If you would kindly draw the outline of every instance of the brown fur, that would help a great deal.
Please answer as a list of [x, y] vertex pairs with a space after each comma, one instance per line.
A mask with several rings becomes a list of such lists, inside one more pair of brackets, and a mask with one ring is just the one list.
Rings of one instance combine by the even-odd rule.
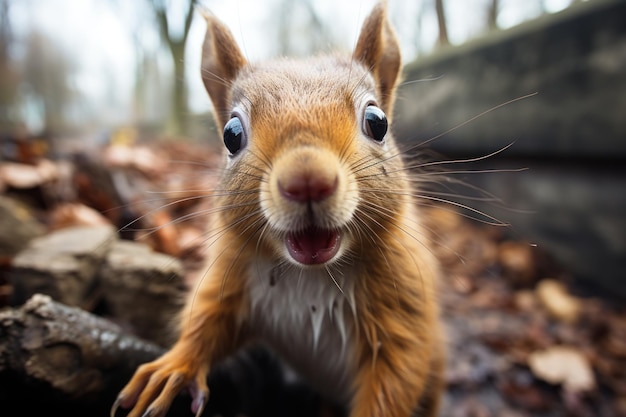
[[390, 119], [401, 61], [398, 44], [382, 3], [376, 6], [365, 22], [352, 59], [333, 57], [316, 58], [299, 65], [285, 59], [258, 66], [246, 62], [227, 28], [212, 15], [206, 15], [208, 26], [203, 52], [203, 80], [214, 105], [216, 121], [223, 127], [228, 120], [234, 103], [243, 103], [250, 127], [248, 149], [226, 169], [221, 186], [229, 192], [215, 204], [224, 208], [212, 221], [214, 237], [209, 246], [209, 263], [180, 318], [180, 340], [161, 358], [140, 367], [118, 398], [118, 406], [133, 407], [129, 416], [136, 417], [151, 409], [151, 416], [164, 415], [175, 395], [185, 387], [191, 387], [197, 409], [207, 393], [206, 378], [211, 366], [239, 348], [249, 338], [250, 300], [246, 283], [257, 259], [274, 259], [280, 264], [284, 233], [271, 225], [306, 221], [310, 207], [281, 197], [278, 187], [297, 175], [312, 176], [325, 183], [337, 182], [337, 191], [327, 199], [313, 204], [317, 218], [331, 226], [346, 223], [346, 248], [333, 271], [346, 271], [346, 275], [358, 277], [352, 284], [354, 291], [354, 338], [350, 355], [357, 369], [352, 384], [352, 400], [346, 406], [353, 417], [383, 417], [436, 416], [442, 387], [443, 359], [435, 290], [438, 267], [428, 248], [407, 175], [389, 133], [386, 148], [366, 142], [355, 110], [356, 94], [371, 94]]

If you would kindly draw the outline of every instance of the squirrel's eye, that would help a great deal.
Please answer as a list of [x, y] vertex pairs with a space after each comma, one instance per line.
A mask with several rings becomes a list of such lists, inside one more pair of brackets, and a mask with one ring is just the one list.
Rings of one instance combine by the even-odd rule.
[[227, 122], [224, 128], [223, 137], [224, 143], [226, 147], [229, 151], [231, 155], [235, 155], [238, 152], [245, 146], [246, 142], [245, 132], [241, 121], [238, 116], [234, 116]]
[[373, 105], [368, 105], [365, 110], [364, 114], [363, 129], [364, 133], [369, 137], [378, 142], [382, 142], [388, 129], [388, 122], [385, 113], [379, 108]]

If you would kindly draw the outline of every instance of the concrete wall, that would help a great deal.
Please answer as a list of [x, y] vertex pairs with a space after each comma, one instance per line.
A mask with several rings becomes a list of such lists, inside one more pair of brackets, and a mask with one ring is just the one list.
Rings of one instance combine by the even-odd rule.
[[394, 121], [395, 133], [403, 142], [418, 143], [438, 135], [468, 120], [485, 110], [531, 93], [536, 95], [494, 110], [430, 143], [429, 147], [453, 158], [473, 157], [488, 154], [513, 142], [513, 146], [497, 156], [471, 167], [479, 169], [528, 167], [525, 172], [466, 176], [466, 180], [476, 184], [504, 199], [507, 206], [532, 213], [501, 210], [491, 204], [470, 202], [474, 206], [513, 224], [512, 233], [532, 240], [552, 253], [583, 282], [626, 297], [626, 141], [626, 0], [590, 0], [553, 15], [547, 16], [506, 31], [501, 31], [457, 48], [451, 47], [407, 66]]

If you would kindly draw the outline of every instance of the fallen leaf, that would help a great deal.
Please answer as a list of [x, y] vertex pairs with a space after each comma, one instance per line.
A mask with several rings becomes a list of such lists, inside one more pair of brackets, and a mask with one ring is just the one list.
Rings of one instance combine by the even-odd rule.
[[538, 298], [551, 316], [556, 319], [567, 323], [571, 323], [577, 320], [579, 316], [581, 308], [581, 304], [579, 300], [568, 293], [564, 285], [557, 281], [550, 279], [544, 279], [538, 285], [536, 291]]
[[562, 385], [566, 390], [576, 392], [585, 391], [589, 391], [595, 388], [595, 378], [590, 365], [586, 357], [578, 350], [574, 348], [565, 346], [554, 346], [545, 350], [534, 352], [528, 357], [528, 364], [531, 370], [536, 377], [553, 384], [558, 385]]
[[534, 292], [527, 290], [523, 290], [515, 293], [514, 300], [515, 306], [521, 311], [531, 312], [535, 310], [537, 306], [537, 298]]
[[500, 244], [498, 248], [498, 259], [503, 271], [503, 275], [515, 286], [520, 287], [531, 285], [536, 278], [537, 270], [533, 248], [530, 244], [523, 242], [506, 241]]
[[36, 165], [6, 162], [0, 165], [0, 180], [8, 186], [19, 189], [26, 189], [39, 186], [55, 179], [58, 174], [55, 164], [50, 161], [42, 160]]
[[80, 203], [61, 203], [50, 212], [50, 229], [55, 230], [67, 227], [80, 225], [85, 226], [93, 226], [111, 224], [109, 220], [97, 211], [92, 208]]

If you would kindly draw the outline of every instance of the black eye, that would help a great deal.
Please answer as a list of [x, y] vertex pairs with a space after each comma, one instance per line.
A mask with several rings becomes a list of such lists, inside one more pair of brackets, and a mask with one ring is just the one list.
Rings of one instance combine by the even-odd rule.
[[226, 147], [232, 155], [234, 155], [245, 146], [246, 142], [245, 132], [241, 120], [235, 116], [230, 119], [226, 124], [224, 128], [223, 137], [224, 143]]
[[367, 136], [378, 142], [382, 142], [388, 129], [388, 122], [385, 113], [379, 108], [373, 105], [370, 105], [366, 107], [364, 115], [364, 127], [363, 125], [364, 132]]

